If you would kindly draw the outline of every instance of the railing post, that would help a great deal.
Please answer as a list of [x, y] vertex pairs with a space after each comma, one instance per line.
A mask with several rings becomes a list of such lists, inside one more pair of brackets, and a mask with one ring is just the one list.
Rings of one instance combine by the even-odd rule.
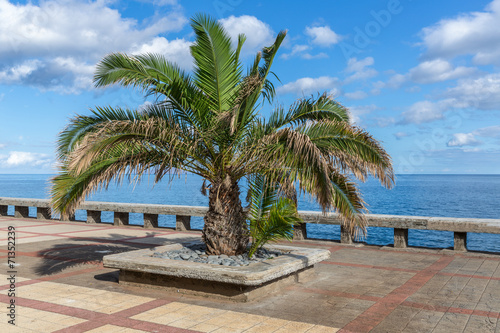
[[344, 244], [352, 244], [353, 241], [351, 233], [350, 233], [342, 224], [340, 228], [341, 230], [341, 243]]
[[408, 245], [408, 229], [406, 229], [394, 228], [394, 248], [406, 248]]
[[158, 226], [158, 214], [152, 214], [144, 213], [144, 223], [143, 227], [146, 228], [157, 228]]
[[306, 223], [300, 223], [296, 225], [295, 225], [293, 229], [293, 239], [296, 240], [302, 240], [307, 239], [307, 234]]
[[87, 210], [87, 218], [86, 223], [90, 224], [101, 223], [101, 211]]
[[128, 225], [129, 223], [129, 213], [125, 212], [114, 212], [114, 224], [115, 226], [119, 226]]
[[9, 205], [0, 205], [0, 216], [7, 216], [8, 206]]
[[190, 222], [191, 216], [188, 216], [176, 215], [176, 226], [175, 230], [178, 231], [184, 231], [189, 230], [191, 229]]
[[454, 250], [457, 251], [467, 251], [467, 233], [465, 232], [454, 232]]
[[15, 212], [14, 217], [17, 218], [28, 218], [29, 216], [29, 207], [25, 206], [15, 206]]
[[51, 208], [43, 207], [37, 207], [37, 219], [47, 219], [47, 220], [51, 219]]

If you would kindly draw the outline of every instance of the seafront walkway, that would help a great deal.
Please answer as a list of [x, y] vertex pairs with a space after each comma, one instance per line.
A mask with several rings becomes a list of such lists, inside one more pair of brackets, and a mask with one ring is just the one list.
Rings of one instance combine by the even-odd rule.
[[[138, 227], [120, 227], [103, 224], [91, 224], [2, 216], [0, 220], [0, 290], [0, 332], [296, 332], [500, 332], [500, 255], [411, 248], [404, 249], [310, 240], [294, 241], [291, 245], [329, 249], [331, 258], [316, 265], [316, 277], [308, 282], [297, 284], [258, 300], [246, 303], [236, 303], [168, 294], [157, 290], [119, 285], [117, 271], [102, 267], [102, 257], [108, 254], [200, 239], [199, 231], [175, 231], [171, 229], [145, 229]], [[9, 227], [15, 236], [15, 259], [8, 249]], [[14, 310], [8, 308], [13, 300], [15, 305]], [[9, 324], [8, 320], [15, 320], [16, 326]]]

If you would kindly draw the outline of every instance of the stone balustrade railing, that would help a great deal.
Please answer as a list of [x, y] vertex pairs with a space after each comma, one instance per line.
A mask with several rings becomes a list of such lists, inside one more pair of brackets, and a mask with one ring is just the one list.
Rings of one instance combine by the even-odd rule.
[[[385, 227], [394, 229], [394, 248], [404, 248], [408, 246], [408, 229], [450, 231], [454, 232], [454, 249], [458, 251], [465, 251], [467, 247], [467, 232], [500, 234], [500, 219], [455, 218], [387, 215], [367, 214], [368, 227]], [[86, 223], [101, 223], [101, 212], [106, 211], [114, 212], [114, 225], [120, 226], [129, 225], [129, 213], [144, 213], [144, 228], [158, 228], [158, 215], [176, 215], [176, 230], [183, 231], [191, 229], [190, 224], [191, 216], [204, 216], [209, 207], [168, 205], [118, 203], [86, 201], [78, 208], [87, 211]], [[7, 216], [8, 206], [14, 206], [14, 218], [29, 218], [29, 207], [36, 207], [37, 219], [51, 219], [52, 217], [49, 200], [43, 199], [11, 198], [0, 197], [0, 216]], [[325, 215], [320, 212], [312, 211], [298, 211], [305, 223], [295, 229], [294, 239], [307, 239], [306, 223], [341, 225], [341, 221], [336, 212]], [[349, 244], [353, 242], [352, 236], [341, 226], [341, 243]]]

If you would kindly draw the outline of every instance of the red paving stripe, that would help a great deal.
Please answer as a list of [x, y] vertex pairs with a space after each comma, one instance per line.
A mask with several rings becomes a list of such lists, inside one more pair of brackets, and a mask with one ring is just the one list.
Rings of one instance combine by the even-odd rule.
[[493, 318], [500, 318], [500, 312], [492, 312], [462, 308], [451, 307], [435, 306], [419, 303], [406, 301], [400, 304], [403, 306], [406, 306], [416, 308], [433, 311], [442, 312], [448, 312], [460, 314], [474, 315], [479, 316]]
[[123, 317], [131, 317], [136, 315], [150, 310], [155, 308], [172, 302], [171, 300], [159, 299], [155, 299], [155, 300], [135, 306], [131, 308], [115, 313], [112, 315]]
[[299, 286], [292, 286], [287, 288], [289, 290], [296, 290], [309, 293], [321, 294], [326, 295], [345, 298], [365, 300], [375, 302], [381, 301], [382, 297], [364, 295], [352, 293], [341, 292], [314, 288], [302, 288]]
[[321, 264], [337, 265], [342, 266], [354, 267], [365, 268], [376, 269], [394, 271], [407, 272], [412, 273], [416, 273], [420, 272], [419, 270], [409, 269], [398, 268], [394, 267], [379, 266], [360, 264], [348, 263], [342, 262], [322, 261]]
[[52, 332], [54, 333], [83, 333], [106, 325], [106, 323], [105, 322], [97, 321], [93, 320], [95, 321], [88, 321], [63, 329], [55, 331]]
[[340, 246], [331, 246], [333, 247], [329, 247], [328, 250], [332, 253], [333, 253], [340, 250], [344, 249], [344, 247]]
[[348, 331], [361, 332], [368, 332], [384, 320], [386, 316], [390, 314], [394, 309], [422, 287], [434, 276], [441, 270], [448, 266], [453, 261], [454, 257], [450, 256], [446, 256], [440, 258], [435, 262], [425, 269], [416, 274], [401, 286], [397, 288], [366, 310], [355, 319], [346, 325], [344, 329]]

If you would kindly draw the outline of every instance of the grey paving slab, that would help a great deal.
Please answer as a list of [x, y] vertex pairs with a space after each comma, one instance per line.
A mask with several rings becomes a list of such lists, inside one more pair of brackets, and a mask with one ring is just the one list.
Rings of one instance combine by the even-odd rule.
[[489, 280], [488, 283], [476, 305], [476, 310], [487, 311], [491, 311], [500, 312], [500, 280]]
[[349, 249], [341, 250], [332, 253], [331, 260], [337, 262], [347, 262], [351, 264], [356, 264], [372, 266], [373, 265], [385, 267], [390, 267], [400, 269], [407, 269], [414, 270], [423, 269], [436, 260], [435, 257], [423, 254], [391, 251], [365, 251], [361, 250], [353, 252]]
[[379, 333], [396, 332], [400, 332], [404, 330], [413, 317], [419, 313], [420, 309], [409, 307], [399, 306], [392, 312], [379, 324], [370, 332], [373, 333]]
[[415, 293], [408, 298], [408, 301], [414, 302], [418, 302], [428, 304], [431, 300], [435, 298], [438, 293], [448, 284], [452, 277], [450, 276], [436, 275], [428, 282], [421, 288]]
[[470, 278], [466, 285], [464, 287], [461, 292], [454, 301], [451, 306], [454, 307], [470, 309], [474, 309], [480, 300], [483, 295], [483, 293], [487, 286], [489, 282], [488, 280], [480, 279], [476, 279]]
[[407, 333], [412, 332], [432, 332], [437, 325], [440, 321], [444, 314], [445, 313], [432, 311], [422, 310], [413, 316], [407, 325], [401, 332]]
[[462, 332], [466, 326], [469, 320], [470, 315], [461, 314], [453, 313], [445, 313], [440, 320], [433, 330], [433, 333], [443, 333], [458, 332]]
[[497, 325], [497, 318], [486, 317], [471, 315], [463, 331], [465, 333], [494, 333]]

